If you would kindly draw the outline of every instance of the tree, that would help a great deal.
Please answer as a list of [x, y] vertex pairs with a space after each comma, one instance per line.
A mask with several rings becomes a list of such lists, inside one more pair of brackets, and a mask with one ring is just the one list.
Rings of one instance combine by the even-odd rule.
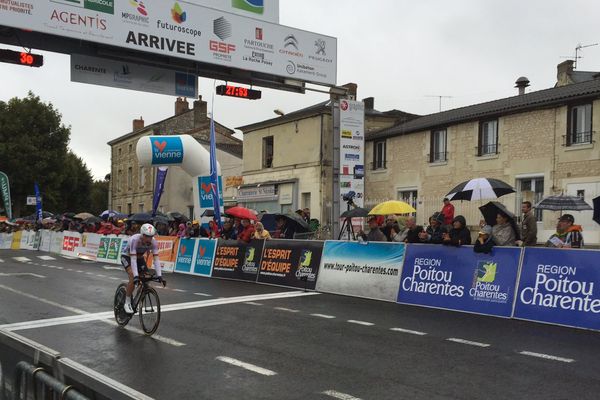
[[102, 212], [108, 208], [108, 197], [109, 181], [105, 179], [104, 181], [98, 180], [93, 182], [92, 184], [90, 196], [90, 205], [89, 212], [98, 215]]
[[81, 159], [67, 149], [71, 129], [63, 124], [61, 114], [49, 103], [43, 102], [31, 92], [24, 99], [13, 98], [6, 102], [0, 101], [0, 170], [9, 175], [14, 213], [17, 216], [31, 213], [32, 209], [25, 208], [26, 197], [33, 194], [34, 181], [38, 181], [43, 199], [43, 209], [51, 211], [67, 211], [71, 205], [78, 208], [88, 202], [92, 179], [89, 171]]

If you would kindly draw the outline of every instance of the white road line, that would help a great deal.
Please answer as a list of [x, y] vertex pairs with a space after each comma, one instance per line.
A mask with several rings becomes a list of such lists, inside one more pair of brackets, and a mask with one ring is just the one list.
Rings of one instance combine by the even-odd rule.
[[273, 308], [277, 310], [284, 311], [293, 313], [297, 313], [301, 311], [299, 310], [293, 309], [282, 307], [275, 307]]
[[575, 361], [574, 359], [565, 358], [546, 354], [527, 351], [521, 351], [519, 354], [535, 357], [545, 359], [564, 362], [569, 363], [571, 363]]
[[312, 314], [310, 314], [311, 316], [323, 318], [328, 319], [333, 319], [337, 317], [329, 315], [328, 315], [316, 313]]
[[0, 273], [0, 276], [31, 276], [39, 278], [46, 278], [46, 276], [41, 275], [33, 273]]
[[263, 375], [268, 376], [273, 376], [278, 374], [273, 371], [264, 368], [248, 363], [232, 358], [224, 356], [219, 356], [215, 359], [235, 366], [237, 366], [253, 372]]
[[80, 270], [75, 271], [78, 273], [82, 273], [85, 271]]
[[192, 293], [195, 295], [207, 297], [212, 297], [212, 295], [211, 294], [196, 292], [197, 293]]
[[119, 278], [113, 277], [109, 277], [109, 279], [114, 280], [121, 280]]
[[490, 347], [490, 344], [483, 343], [479, 342], [472, 341], [458, 338], [448, 338], [447, 341], [469, 345], [470, 345], [478, 347]]
[[43, 255], [41, 256], [36, 257], [38, 258], [45, 261], [55, 260], [57, 259], [51, 256]]
[[172, 289], [173, 291], [178, 292], [187, 292], [186, 290], [180, 289]]
[[107, 276], [100, 274], [96, 274], [97, 277], [105, 278]]
[[391, 331], [401, 332], [404, 333], [422, 336], [427, 335], [427, 333], [418, 331], [405, 329], [401, 328], [390, 328]]
[[76, 257], [67, 256], [65, 255], [61, 255], [61, 257], [65, 259], [72, 260], [76, 259]]
[[110, 270], [123, 270], [123, 268], [121, 267], [115, 267], [107, 265], [102, 266], [103, 269]]
[[[247, 302], [244, 302], [244, 304], [258, 306], [262, 306], [263, 304], [255, 302], [250, 302], [251, 301]], [[219, 299], [222, 299], [222, 297], [219, 297]]]
[[88, 314], [83, 310], [68, 306], [63, 305], [49, 300], [44, 299], [40, 297], [29, 294], [12, 288], [4, 285], [0, 285], [0, 289], [2, 289], [36, 300], [74, 313], [79, 314]]
[[12, 258], [16, 261], [23, 262], [27, 262], [32, 261], [29, 258], [25, 257], [14, 257]]
[[0, 263], [4, 263], [5, 261], [2, 259], [0, 259]]
[[59, 266], [54, 267], [60, 270], [63, 270], [64, 268], [65, 267]]
[[93, 275], [93, 273], [91, 272], [85, 272], [85, 274], [89, 275]]
[[366, 322], [367, 321], [351, 320], [347, 320], [347, 322], [359, 325], [367, 326], [371, 326], [375, 325], [374, 323]]
[[70, 272], [75, 271], [73, 269], [69, 268], [67, 268], [67, 271], [72, 271]]
[[328, 390], [321, 393], [331, 397], [342, 400], [361, 400], [361, 399], [348, 394], [343, 393], [333, 390]]

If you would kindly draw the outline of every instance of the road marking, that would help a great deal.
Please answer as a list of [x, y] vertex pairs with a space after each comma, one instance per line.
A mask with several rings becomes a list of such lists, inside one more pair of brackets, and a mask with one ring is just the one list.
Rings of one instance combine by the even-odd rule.
[[519, 354], [545, 359], [564, 362], [569, 363], [571, 363], [575, 361], [574, 359], [565, 358], [546, 354], [526, 351], [521, 351]]
[[46, 278], [46, 276], [41, 275], [33, 273], [0, 273], [0, 276], [31, 276], [39, 278]]
[[347, 322], [359, 325], [368, 326], [372, 326], [376, 324], [368, 322], [356, 320], [347, 320]]
[[195, 295], [207, 297], [212, 297], [212, 295], [210, 294], [203, 293], [197, 292], [196, 293], [192, 293]]
[[422, 336], [427, 335], [427, 333], [418, 331], [405, 329], [401, 328], [390, 328], [391, 331], [401, 332], [404, 333]]
[[480, 347], [490, 347], [490, 344], [483, 343], [479, 342], [471, 341], [463, 339], [457, 338], [449, 338], [445, 340], [449, 341], [463, 344], [470, 345]]
[[57, 259], [51, 256], [44, 255], [42, 256], [38, 256], [38, 258], [45, 261], [55, 260]]
[[331, 397], [342, 400], [361, 400], [361, 399], [348, 394], [343, 393], [333, 390], [328, 390], [321, 393]]
[[62, 258], [70, 260], [74, 260], [77, 258], [75, 257], [68, 256], [64, 255], [61, 255]]
[[65, 267], [59, 266], [54, 267], [60, 270], [63, 270], [64, 268]]
[[332, 319], [336, 318], [335, 316], [327, 315], [316, 313], [312, 314], [309, 315], [313, 316], [328, 319]]
[[78, 273], [82, 273], [85, 271], [80, 270], [75, 271]]
[[[258, 306], [262, 306], [263, 304], [255, 302], [244, 302], [244, 304]], [[219, 297], [219, 299], [222, 299], [222, 297]]]
[[0, 289], [2, 289], [36, 300], [71, 312], [78, 314], [88, 314], [88, 313], [80, 309], [73, 307], [67, 306], [36, 296], [14, 289], [4, 285], [0, 285]]
[[69, 268], [67, 268], [67, 271], [72, 271], [70, 272], [75, 271], [73, 269]]
[[107, 276], [100, 274], [96, 274], [97, 277], [105, 278]]
[[119, 278], [115, 277], [109, 277], [109, 279], [114, 280], [121, 280]]
[[121, 267], [115, 267], [107, 265], [102, 266], [103, 269], [108, 270], [123, 270], [123, 268]]
[[217, 356], [216, 359], [223, 362], [236, 366], [240, 367], [253, 372], [263, 375], [268, 376], [273, 376], [278, 374], [273, 371], [264, 368], [248, 363], [232, 358], [224, 356]]
[[0, 259], [0, 263], [4, 263], [5, 261], [2, 259]]
[[16, 261], [23, 262], [27, 262], [32, 261], [29, 258], [25, 257], [14, 257], [12, 258]]
[[301, 311], [299, 310], [293, 309], [282, 307], [275, 307], [273, 308], [277, 310], [284, 311], [293, 313], [297, 313]]
[[178, 292], [187, 292], [186, 290], [180, 289], [172, 289], [173, 291]]

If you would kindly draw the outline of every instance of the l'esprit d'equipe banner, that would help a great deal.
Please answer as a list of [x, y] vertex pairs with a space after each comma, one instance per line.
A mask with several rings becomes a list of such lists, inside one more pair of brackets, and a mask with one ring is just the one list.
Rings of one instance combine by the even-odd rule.
[[175, 271], [185, 273], [190, 273], [191, 271], [193, 261], [193, 257], [195, 253], [197, 242], [194, 238], [180, 238], [177, 253], [175, 267]]
[[206, 239], [197, 239], [198, 244], [192, 270], [193, 274], [203, 276], [210, 277], [211, 275], [213, 262], [216, 249], [218, 241], [213, 239], [214, 240]]
[[[157, 242], [158, 252], [160, 262], [161, 266], [161, 271], [168, 272], [172, 272], [174, 271], [177, 253], [176, 254], [179, 238], [175, 237], [167, 236], [160, 236], [156, 235], [155, 238]], [[153, 255], [151, 252], [148, 256], [147, 263], [148, 267], [152, 267], [153, 263]]]
[[309, 289], [315, 290], [317, 278], [323, 248], [323, 242], [309, 241], [269, 240], [265, 242], [259, 269], [258, 282]]
[[252, 240], [249, 244], [241, 243], [237, 241], [219, 239], [214, 259], [212, 277], [251, 281], [256, 281], [260, 264], [264, 243], [262, 240]]
[[[332, 37], [233, 14], [184, 1], [68, 0], [23, 0], [9, 2], [12, 6], [0, 8], [0, 25], [113, 46], [123, 49], [127, 49], [226, 67], [269, 74], [296, 80], [333, 85], [337, 84], [337, 39]], [[127, 79], [127, 74], [122, 74], [114, 79]], [[260, 15], [252, 12], [252, 16]]]
[[587, 250], [531, 248], [526, 248], [520, 278], [514, 318], [522, 319], [596, 330], [600, 330], [600, 266], [598, 262], [600, 258], [600, 252]]
[[366, 243], [335, 241], [326, 241], [324, 246], [316, 289], [319, 291], [396, 302], [398, 293], [399, 281], [405, 249], [405, 245], [401, 243], [390, 243], [372, 242]]
[[511, 316], [521, 252], [521, 248], [509, 248], [495, 247], [491, 255], [475, 253], [471, 246], [455, 247], [422, 244], [424, 245], [409, 245], [406, 253], [398, 298], [399, 303], [418, 305], [504, 317]]

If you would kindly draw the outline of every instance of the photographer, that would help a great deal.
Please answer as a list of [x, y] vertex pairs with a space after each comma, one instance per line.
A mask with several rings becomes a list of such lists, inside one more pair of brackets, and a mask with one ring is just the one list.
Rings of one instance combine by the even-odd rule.
[[378, 216], [370, 216], [368, 220], [369, 229], [370, 229], [368, 234], [366, 234], [361, 230], [358, 234], [358, 236], [363, 239], [361, 240], [369, 242], [374, 241], [388, 242], [387, 238], [379, 228], [378, 220]]

